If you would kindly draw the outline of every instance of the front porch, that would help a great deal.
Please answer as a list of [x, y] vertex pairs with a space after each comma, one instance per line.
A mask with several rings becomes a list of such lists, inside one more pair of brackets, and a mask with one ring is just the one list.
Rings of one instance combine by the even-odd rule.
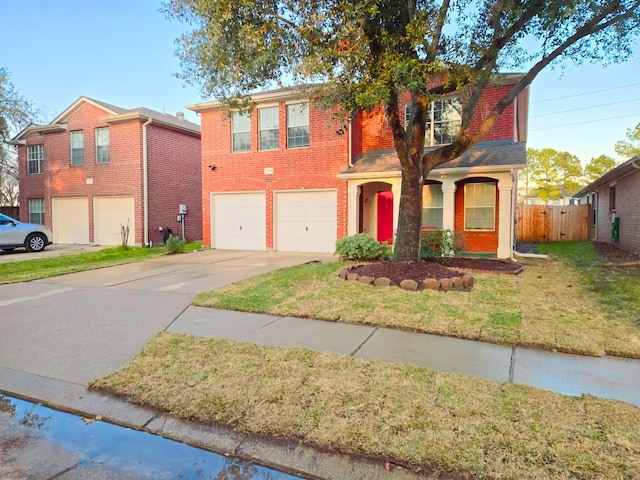
[[[423, 188], [422, 226], [424, 230], [435, 229], [449, 229], [464, 234], [468, 253], [472, 255], [493, 256], [499, 258], [509, 258], [512, 250], [514, 225], [513, 184], [512, 172], [508, 170], [483, 173], [434, 171], [425, 182]], [[369, 172], [359, 175], [345, 174], [348, 184], [348, 235], [367, 232], [379, 241], [393, 243], [398, 217], [401, 188], [401, 177], [399, 172]]]

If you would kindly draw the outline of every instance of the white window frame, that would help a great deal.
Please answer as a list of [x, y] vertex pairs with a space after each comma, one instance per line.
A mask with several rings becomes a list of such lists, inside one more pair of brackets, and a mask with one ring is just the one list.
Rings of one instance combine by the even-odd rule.
[[[258, 149], [262, 151], [277, 150], [279, 149], [279, 106], [271, 106], [267, 107], [258, 108]], [[270, 136], [269, 138], [265, 138], [265, 146], [263, 146], [263, 132], [275, 132], [275, 136]], [[270, 113], [275, 112], [275, 124], [268, 124], [273, 117], [268, 118], [265, 114], [268, 112]]]
[[[309, 108], [309, 103], [294, 103], [290, 104], [287, 104], [287, 149], [302, 148], [306, 148], [310, 146]], [[305, 129], [306, 127], [306, 135], [301, 135], [293, 133], [292, 130]], [[292, 116], [292, 110], [296, 108], [299, 109], [299, 118], [296, 116]], [[302, 139], [301, 143], [292, 142], [292, 139]]]
[[[477, 182], [473, 183], [464, 183], [464, 230], [477, 232], [486, 231], [484, 232], [497, 230], [495, 226], [496, 220], [496, 184], [491, 182]], [[468, 214], [470, 209], [489, 209], [490, 207], [492, 211], [492, 228], [469, 228], [467, 223], [470, 219]], [[471, 189], [476, 190], [478, 186], [484, 186], [482, 188], [491, 187], [492, 197], [492, 205], [470, 205], [471, 196], [470, 191]]]
[[[251, 115], [246, 112], [231, 112], [231, 130], [232, 134], [231, 143], [231, 151], [234, 153], [245, 153], [251, 151]], [[236, 136], [242, 136], [246, 136], [248, 148], [240, 148], [236, 149]], [[236, 119], [240, 119], [244, 120], [246, 118], [247, 126], [237, 124]]]
[[[436, 125], [452, 124], [457, 128], [462, 124], [461, 112], [462, 106], [460, 97], [456, 96], [444, 97], [433, 100], [427, 105], [428, 111], [429, 109], [425, 126], [425, 146], [432, 146], [449, 144], [452, 142], [436, 142], [435, 133], [436, 135]], [[460, 111], [459, 119], [443, 121], [444, 120], [435, 121], [436, 111], [443, 111], [445, 102], [449, 104], [455, 102], [458, 104]], [[412, 110], [413, 104], [409, 102], [405, 104], [405, 119], [404, 126], [406, 131], [412, 118]]]
[[[95, 129], [95, 134], [96, 156], [96, 163], [102, 164], [110, 162], [110, 132], [108, 127], [100, 127]], [[106, 143], [101, 144], [99, 137], [99, 132], [106, 132]], [[101, 160], [101, 155], [100, 148], [102, 147], [106, 147], [106, 160]]]
[[[44, 150], [44, 144], [39, 144], [37, 145], [27, 145], [27, 174], [30, 175], [43, 174]], [[34, 164], [35, 165], [34, 172], [31, 171]]]
[[[75, 166], [79, 166], [84, 164], [84, 136], [82, 130], [70, 131], [71, 163], [70, 161], [71, 165]], [[80, 151], [80, 161], [78, 162], [74, 157], [74, 151]], [[74, 139], [80, 139], [80, 147], [76, 144], [74, 147]]]
[[[45, 224], [45, 207], [44, 198], [28, 198], [28, 207], [29, 223], [41, 224]], [[34, 218], [33, 215], [38, 215], [38, 218]], [[34, 207], [38, 207], [37, 209]]]
[[[443, 229], [443, 207], [444, 201], [442, 189], [442, 184], [425, 184], [423, 187], [422, 206], [421, 221], [421, 226], [424, 227]], [[440, 225], [431, 225], [425, 224], [425, 216], [429, 213], [426, 211], [434, 211], [437, 210], [441, 211], [440, 218]], [[434, 206], [433, 204], [435, 199], [439, 205]], [[433, 195], [434, 189], [437, 195]]]

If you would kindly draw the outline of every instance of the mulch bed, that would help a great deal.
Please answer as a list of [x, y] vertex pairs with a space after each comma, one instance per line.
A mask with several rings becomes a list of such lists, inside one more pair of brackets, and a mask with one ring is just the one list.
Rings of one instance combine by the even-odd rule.
[[613, 244], [602, 242], [592, 242], [596, 251], [603, 259], [606, 262], [605, 267], [630, 272], [640, 272], [640, 254], [633, 253], [619, 248]]
[[353, 267], [351, 272], [364, 276], [369, 276], [375, 278], [388, 277], [394, 285], [399, 285], [402, 280], [408, 279], [415, 280], [421, 290], [423, 279], [432, 278], [438, 279], [460, 277], [464, 273], [470, 273], [474, 271], [519, 274], [524, 268], [520, 263], [497, 260], [459, 257], [461, 258], [432, 258], [427, 261], [415, 262], [379, 262], [360, 265]]

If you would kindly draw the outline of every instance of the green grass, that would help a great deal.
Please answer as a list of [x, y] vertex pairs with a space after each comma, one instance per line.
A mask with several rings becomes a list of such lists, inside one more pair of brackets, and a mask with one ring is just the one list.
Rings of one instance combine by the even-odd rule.
[[597, 255], [589, 244], [573, 244], [550, 245], [564, 253], [564, 257], [575, 259], [570, 261], [553, 258], [549, 260], [526, 259], [524, 272], [518, 276], [477, 273], [475, 286], [471, 292], [458, 291], [440, 292], [429, 291], [409, 292], [395, 287], [383, 288], [342, 281], [336, 274], [343, 264], [310, 264], [284, 269], [240, 282], [218, 290], [201, 293], [194, 300], [194, 305], [288, 316], [373, 325], [513, 345], [531, 346], [553, 350], [597, 356], [607, 354], [640, 358], [640, 325], [637, 321], [640, 295], [640, 282], [608, 282], [605, 276], [620, 274], [602, 272]]
[[[569, 397], [529, 387], [496, 383], [453, 374], [438, 373], [415, 366], [367, 361], [329, 353], [290, 348], [275, 348], [215, 339], [206, 339], [164, 332], [155, 337], [129, 365], [115, 373], [93, 382], [90, 386], [192, 421], [226, 424], [239, 432], [291, 439], [350, 454], [363, 455], [457, 478], [506, 479], [640, 479], [640, 409], [624, 402], [598, 399], [591, 396]], [[493, 320], [503, 326], [517, 321], [509, 315], [495, 315]]]
[[109, 266], [140, 261], [165, 255], [164, 248], [160, 247], [153, 248], [131, 247], [125, 250], [121, 246], [117, 246], [97, 251], [15, 262], [0, 263], [0, 284], [34, 280]]
[[600, 305], [612, 316], [632, 319], [635, 324], [640, 327], [640, 270], [628, 271], [621, 269], [604, 268], [602, 259], [595, 251], [591, 242], [561, 242], [549, 244], [539, 245], [539, 250], [550, 255], [578, 269], [581, 273], [581, 283], [587, 291], [594, 295]]

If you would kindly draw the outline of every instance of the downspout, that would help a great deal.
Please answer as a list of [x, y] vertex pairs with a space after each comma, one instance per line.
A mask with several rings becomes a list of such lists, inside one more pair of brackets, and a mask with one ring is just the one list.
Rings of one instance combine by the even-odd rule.
[[142, 137], [143, 143], [142, 150], [143, 148], [143, 216], [144, 246], [149, 246], [148, 209], [148, 151], [147, 128], [152, 122], [152, 118], [148, 118], [147, 122], [143, 123], [143, 133]]
[[353, 167], [352, 148], [352, 136], [353, 132], [352, 127], [352, 119], [349, 120], [348, 131], [348, 167], [351, 168]]

